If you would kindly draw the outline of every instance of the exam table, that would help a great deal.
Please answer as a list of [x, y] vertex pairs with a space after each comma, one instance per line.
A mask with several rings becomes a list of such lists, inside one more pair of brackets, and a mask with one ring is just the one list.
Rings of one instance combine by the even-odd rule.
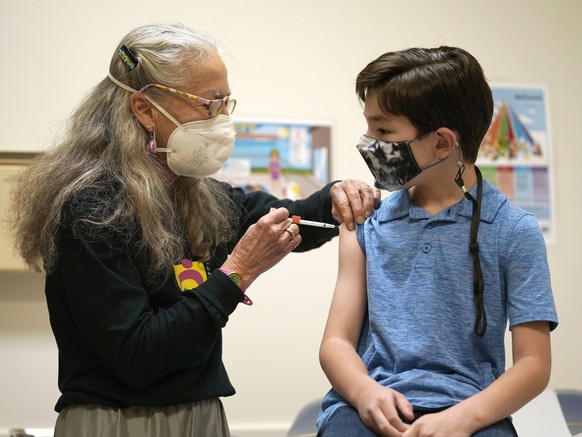
[[[582, 391], [576, 390], [557, 390], [547, 389], [512, 416], [514, 425], [520, 437], [561, 437], [582, 436]], [[306, 404], [297, 415], [286, 437], [316, 437], [317, 432], [315, 422], [321, 403], [321, 398]]]
[[[520, 437], [569, 437], [573, 436], [582, 437], [582, 390], [557, 390], [547, 389], [524, 407], [513, 415], [513, 423]], [[287, 433], [287, 437], [316, 437], [317, 432], [315, 422], [320, 408], [321, 398], [307, 404], [300, 410]], [[9, 437], [52, 437], [52, 430], [45, 429], [17, 428], [10, 430]]]

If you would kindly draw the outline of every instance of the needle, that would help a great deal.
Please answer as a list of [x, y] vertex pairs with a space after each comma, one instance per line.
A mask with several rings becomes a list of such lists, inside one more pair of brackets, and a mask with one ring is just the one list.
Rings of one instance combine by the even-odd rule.
[[297, 224], [323, 228], [336, 228], [336, 225], [320, 222], [301, 219], [301, 217], [296, 215], [293, 215], [291, 219], [292, 223]]

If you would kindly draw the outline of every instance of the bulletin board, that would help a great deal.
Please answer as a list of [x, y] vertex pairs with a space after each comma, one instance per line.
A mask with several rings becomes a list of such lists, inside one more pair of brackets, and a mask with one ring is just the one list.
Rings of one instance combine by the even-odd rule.
[[294, 199], [304, 198], [321, 188], [331, 180], [331, 150], [332, 126], [330, 122], [248, 119], [235, 118], [236, 142], [231, 156], [220, 171], [214, 176], [246, 191], [264, 190], [278, 197]]
[[547, 243], [554, 243], [556, 232], [553, 188], [552, 149], [548, 105], [548, 94], [545, 86], [538, 85], [492, 83], [491, 87], [494, 101], [494, 112], [491, 125], [482, 143], [477, 163], [485, 178], [498, 187], [508, 198], [513, 203], [536, 216]]

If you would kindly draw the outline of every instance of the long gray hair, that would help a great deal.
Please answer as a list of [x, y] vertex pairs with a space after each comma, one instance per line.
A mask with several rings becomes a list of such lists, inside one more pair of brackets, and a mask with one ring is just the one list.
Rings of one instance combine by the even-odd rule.
[[[231, 240], [237, 231], [237, 220], [233, 216], [234, 206], [221, 186], [209, 179], [180, 177], [171, 187], [166, 171], [156, 159], [146, 153], [148, 133], [132, 114], [129, 103], [129, 92], [116, 85], [106, 77], [92, 89], [72, 114], [64, 134], [51, 149], [37, 157], [22, 175], [13, 195], [12, 220], [14, 225], [16, 248], [29, 266], [37, 271], [54, 269], [58, 254], [56, 236], [65, 202], [74, 195], [88, 189], [115, 189], [115, 195], [104, 200], [103, 209], [87, 213], [82, 220], [88, 229], [123, 232], [125, 227], [138, 225], [141, 236], [141, 249], [149, 253], [153, 270], [166, 272], [169, 265], [178, 261], [186, 248], [202, 260], [208, 259], [214, 246]], [[110, 74], [136, 90], [150, 83], [159, 83], [178, 88], [206, 57], [219, 52], [214, 40], [180, 25], [145, 25], [133, 30], [121, 40], [111, 59]], [[137, 66], [131, 71], [119, 56], [119, 47], [126, 45], [138, 60]], [[163, 101], [164, 95], [158, 95], [155, 100]]]

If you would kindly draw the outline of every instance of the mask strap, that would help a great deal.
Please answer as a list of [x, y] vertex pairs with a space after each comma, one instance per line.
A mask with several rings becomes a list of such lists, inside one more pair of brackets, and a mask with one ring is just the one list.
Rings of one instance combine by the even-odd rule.
[[438, 164], [439, 164], [448, 158], [448, 157], [436, 161], [423, 167], [419, 167], [420, 170], [423, 171], [424, 171]]
[[138, 90], [136, 90], [125, 84], [121, 82], [112, 76], [111, 73], [108, 73], [108, 78], [118, 86], [130, 92], [138, 92]]
[[[445, 157], [423, 167], [419, 167], [420, 171], [424, 171], [448, 159], [448, 157]], [[425, 133], [408, 143], [408, 149], [413, 157], [412, 152], [410, 148], [410, 143], [424, 138], [433, 133], [435, 131], [430, 131], [426, 133]], [[461, 151], [460, 147], [457, 142], [456, 145], [462, 157], [462, 152]]]
[[146, 98], [151, 103], [163, 114], [173, 123], [179, 128], [182, 128], [182, 125], [171, 115], [163, 108], [157, 103], [144, 94]]
[[[179, 127], [181, 126], [171, 115], [155, 102], [148, 97], [148, 96], [144, 94], [145, 97], [161, 112], [171, 121]], [[118, 86], [132, 93], [139, 92], [131, 87], [121, 82], [112, 76], [111, 73], [108, 73], [108, 78]], [[165, 152], [170, 153], [175, 151], [172, 149], [162, 148], [156, 148], [154, 152]]]
[[455, 178], [455, 181], [462, 190], [466, 198], [472, 202], [472, 210], [469, 249], [473, 258], [474, 276], [473, 284], [476, 313], [476, 317], [474, 327], [474, 331], [477, 336], [482, 337], [485, 335], [487, 327], [487, 318], [484, 303], [484, 279], [479, 257], [479, 245], [477, 240], [477, 236], [480, 222], [480, 210], [482, 202], [482, 193], [483, 185], [481, 172], [476, 165], [475, 168], [477, 179], [477, 198], [473, 197], [465, 187], [462, 177], [465, 167], [461, 160], [457, 164], [459, 169]]

